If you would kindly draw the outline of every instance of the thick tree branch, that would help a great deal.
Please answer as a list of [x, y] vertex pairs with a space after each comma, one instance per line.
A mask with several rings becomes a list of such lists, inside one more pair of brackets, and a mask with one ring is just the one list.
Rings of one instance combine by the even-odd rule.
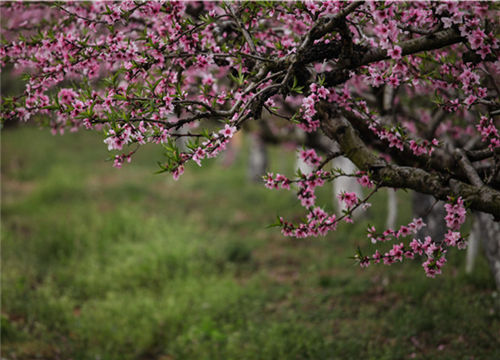
[[446, 151], [446, 149], [440, 148], [436, 149], [431, 156], [424, 154], [416, 156], [410, 148], [408, 144], [404, 144], [403, 151], [397, 149], [391, 150], [387, 141], [381, 141], [368, 127], [368, 123], [363, 119], [350, 112], [343, 109], [342, 114], [351, 124], [357, 131], [362, 140], [367, 146], [371, 146], [379, 151], [388, 153], [399, 165], [408, 166], [417, 166], [427, 171], [439, 173], [443, 176], [447, 176], [451, 175], [462, 181], [467, 181], [468, 178], [461, 168], [457, 165], [456, 160], [453, 155]]
[[500, 219], [500, 192], [486, 186], [474, 186], [453, 178], [450, 179], [429, 173], [419, 168], [394, 165], [388, 163], [373, 153], [360, 138], [351, 124], [343, 118], [331, 118], [325, 109], [320, 109], [323, 132], [330, 138], [338, 142], [343, 153], [361, 170], [371, 172], [373, 180], [377, 182], [382, 186], [411, 189], [423, 193], [432, 195], [438, 199], [447, 201], [448, 196], [457, 197], [461, 196], [469, 205], [471, 209], [485, 212], [493, 215], [496, 219]]
[[[438, 49], [447, 46], [463, 41], [463, 39], [455, 29], [451, 28], [446, 30], [441, 31], [397, 44], [401, 47], [403, 56], [430, 50]], [[377, 48], [368, 51], [361, 60], [359, 65], [363, 65], [388, 59], [389, 57], [385, 49]]]
[[245, 40], [254, 54], [258, 54], [254, 43], [252, 38], [250, 34], [242, 23], [239, 18], [234, 11], [234, 10], [230, 4], [228, 8], [240, 31], [243, 35], [245, 39]]
[[286, 58], [284, 62], [280, 65], [287, 68], [287, 73], [282, 82], [282, 86], [286, 86], [294, 74], [294, 73], [298, 71], [302, 64], [305, 64], [304, 56], [314, 48], [313, 44], [314, 40], [318, 39], [337, 28], [341, 22], [345, 21], [346, 17], [364, 3], [364, 1], [358, 1], [350, 4], [341, 11], [333, 16], [320, 18], [303, 38], [300, 45], [297, 49], [296, 53]]
[[[449, 29], [399, 43], [398, 45], [401, 47], [403, 56], [430, 50], [434, 50], [460, 42], [464, 40], [455, 29]], [[348, 66], [325, 73], [326, 81], [326, 85], [330, 87], [341, 84], [349, 78], [348, 74], [348, 70], [353, 70], [365, 65], [380, 61], [389, 59], [386, 49], [377, 48], [361, 51], [354, 49], [355, 54], [359, 57], [359, 61], [352, 61], [348, 63]], [[340, 55], [333, 51], [329, 59], [336, 58]], [[314, 47], [311, 47], [311, 52], [314, 52]]]
[[460, 166], [464, 171], [466, 173], [469, 180], [473, 185], [480, 187], [484, 185], [483, 181], [481, 179], [476, 171], [467, 157], [465, 153], [462, 149], [456, 149], [456, 157], [458, 162]]
[[360, 6], [363, 5], [364, 1], [355, 1], [348, 5], [342, 10], [337, 14], [331, 17], [324, 17], [319, 19], [308, 35], [312, 40], [318, 39], [337, 28], [340, 22], [345, 20], [346, 17], [353, 12]]
[[486, 149], [474, 150], [465, 150], [465, 152], [467, 156], [472, 162], [476, 161], [480, 161], [494, 156], [495, 154], [500, 155], [500, 148], [495, 148], [494, 151], [493, 151], [488, 148], [484, 148]]

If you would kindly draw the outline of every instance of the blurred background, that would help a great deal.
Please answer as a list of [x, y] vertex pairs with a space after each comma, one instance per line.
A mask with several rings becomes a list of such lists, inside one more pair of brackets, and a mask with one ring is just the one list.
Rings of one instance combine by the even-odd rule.
[[[481, 256], [472, 274], [464, 274], [465, 252], [452, 251], [442, 276], [432, 279], [426, 278], [419, 261], [360, 269], [351, 258], [358, 245], [366, 251], [374, 250], [364, 234], [368, 224], [383, 226], [386, 220], [386, 191], [378, 193], [366, 217], [323, 238], [285, 239], [277, 228], [266, 228], [278, 214], [297, 221], [304, 215], [293, 192], [271, 190], [247, 180], [248, 136], [242, 139], [243, 147], [229, 168], [220, 160], [206, 161], [203, 167], [189, 166], [180, 181], [174, 182], [169, 174], [154, 175], [157, 160], [161, 160], [161, 147], [143, 147], [131, 164], [119, 169], [112, 168], [101, 135], [84, 131], [57, 136], [32, 124], [20, 124], [1, 129], [2, 359], [408, 359], [500, 359], [500, 319], [497, 294], [487, 263]], [[293, 149], [270, 147], [270, 170], [291, 175], [294, 171], [296, 155]], [[410, 194], [398, 190], [398, 225], [412, 220]], [[318, 203], [333, 212], [331, 187], [323, 187]]]

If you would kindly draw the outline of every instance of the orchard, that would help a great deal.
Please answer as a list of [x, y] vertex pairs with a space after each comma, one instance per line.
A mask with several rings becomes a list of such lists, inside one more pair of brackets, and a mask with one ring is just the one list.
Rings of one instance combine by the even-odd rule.
[[[432, 277], [442, 272], [450, 247], [467, 248], [467, 234], [460, 230], [468, 216], [474, 216], [480, 227], [484, 247], [497, 284], [500, 288], [500, 119], [499, 8], [495, 2], [342, 2], [178, 2], [126, 1], [112, 2], [1, 3], [2, 29], [0, 65], [23, 78], [25, 87], [21, 94], [1, 98], [2, 123], [36, 121], [57, 135], [81, 130], [99, 132], [116, 168], [125, 166], [145, 144], [152, 143], [164, 148], [164, 157], [158, 160], [159, 171], [181, 180], [186, 164], [192, 161], [202, 167], [205, 160], [223, 154], [236, 132], [262, 129], [272, 141], [294, 138], [298, 132], [307, 133], [298, 156], [315, 170], [308, 173], [284, 174], [268, 173], [262, 181], [267, 188], [293, 190], [304, 209], [304, 221], [295, 223], [279, 216], [274, 225], [286, 236], [300, 238], [325, 235], [343, 222], [356, 222], [352, 212], [368, 209], [372, 195], [383, 188], [414, 190], [445, 202], [447, 231], [443, 238], [415, 236], [427, 223], [416, 217], [397, 229], [368, 227], [366, 241], [390, 248], [369, 254], [359, 249], [354, 257], [362, 267], [378, 263], [389, 264], [415, 259], [421, 262], [426, 275]], [[317, 205], [315, 189], [342, 177], [355, 178], [367, 191], [363, 198], [349, 191], [336, 194], [346, 207], [341, 214], [329, 213]], [[360, 171], [349, 173], [329, 165], [338, 156], [348, 157]]]

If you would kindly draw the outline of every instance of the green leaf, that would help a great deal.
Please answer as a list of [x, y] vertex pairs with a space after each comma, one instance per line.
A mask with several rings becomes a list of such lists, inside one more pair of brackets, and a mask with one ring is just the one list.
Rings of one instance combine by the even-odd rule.
[[318, 78], [318, 85], [323, 86], [325, 81], [325, 77], [323, 75], [319, 75]]
[[293, 82], [292, 86], [290, 90], [293, 92], [297, 93], [302, 94], [303, 86], [298, 86], [298, 81], [296, 77], [294, 76]]
[[277, 219], [275, 223], [269, 224], [269, 225], [265, 227], [267, 228], [280, 227], [282, 226], [280, 219], [279, 215], [278, 217], [277, 215]]

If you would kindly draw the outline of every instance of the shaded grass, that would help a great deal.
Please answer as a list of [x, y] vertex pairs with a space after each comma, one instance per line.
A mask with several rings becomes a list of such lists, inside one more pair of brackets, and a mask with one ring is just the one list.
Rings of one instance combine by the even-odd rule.
[[[364, 232], [368, 223], [382, 226], [385, 221], [385, 192], [377, 194], [367, 217], [354, 226], [343, 226], [325, 238], [298, 240], [283, 238], [276, 229], [265, 228], [278, 214], [297, 220], [303, 215], [292, 193], [266, 190], [262, 185], [246, 183], [244, 153], [232, 168], [224, 168], [215, 161], [208, 161], [203, 168], [191, 167], [177, 184], [167, 175], [153, 175], [156, 160], [162, 159], [156, 147], [145, 147], [132, 164], [117, 171], [106, 159], [101, 138], [84, 132], [57, 138], [29, 127], [2, 132], [2, 356], [8, 359], [293, 359], [402, 359], [414, 357], [420, 359], [499, 359], [500, 309], [486, 262], [482, 258], [472, 276], [463, 274], [464, 252], [452, 252], [442, 277], [427, 280], [417, 262], [361, 270], [349, 259], [357, 245], [371, 251]], [[273, 148], [273, 169], [290, 174], [293, 168], [293, 153]], [[399, 222], [406, 223], [410, 218], [409, 194], [400, 193]], [[319, 192], [320, 204], [331, 210], [331, 193], [327, 186]]]

